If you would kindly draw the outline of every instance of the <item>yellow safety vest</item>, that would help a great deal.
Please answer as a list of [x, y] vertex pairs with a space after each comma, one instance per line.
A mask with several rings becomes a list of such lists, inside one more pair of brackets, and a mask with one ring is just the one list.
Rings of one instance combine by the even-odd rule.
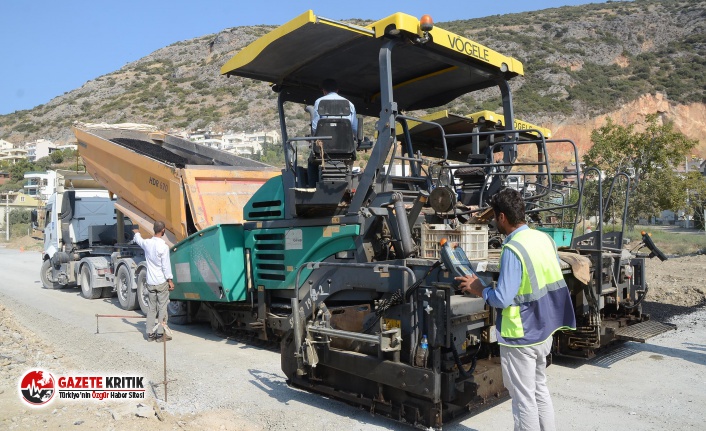
[[498, 327], [498, 344], [517, 347], [535, 345], [544, 342], [556, 331], [562, 329], [576, 329], [575, 315], [569, 292], [558, 261], [555, 243], [547, 234], [531, 229], [525, 229], [514, 234], [508, 242], [503, 245], [502, 253], [511, 252], [517, 256], [522, 265], [521, 284], [512, 304], [501, 311]]

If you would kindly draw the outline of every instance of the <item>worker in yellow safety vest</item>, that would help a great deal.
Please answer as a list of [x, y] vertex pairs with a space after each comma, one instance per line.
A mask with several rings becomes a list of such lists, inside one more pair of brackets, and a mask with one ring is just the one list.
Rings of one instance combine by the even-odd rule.
[[499, 277], [495, 288], [485, 288], [475, 276], [456, 277], [463, 292], [480, 296], [491, 306], [499, 309], [496, 327], [504, 384], [511, 396], [515, 430], [555, 430], [555, 423], [553, 405], [546, 383], [546, 359], [551, 350], [554, 331], [575, 329], [576, 324], [574, 311], [569, 292], [562, 273], [554, 241], [545, 233], [529, 228], [525, 223], [524, 202], [520, 193], [508, 187], [491, 197], [489, 204], [493, 208], [499, 232], [506, 236], [501, 252]]

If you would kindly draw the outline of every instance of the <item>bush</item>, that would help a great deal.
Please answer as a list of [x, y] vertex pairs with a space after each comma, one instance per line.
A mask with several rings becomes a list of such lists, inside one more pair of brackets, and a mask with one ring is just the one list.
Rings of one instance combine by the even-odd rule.
[[64, 156], [63, 151], [59, 150], [56, 150], [49, 154], [49, 158], [51, 159], [52, 163], [57, 163], [55, 164], [62, 163], [64, 160]]
[[10, 225], [21, 224], [29, 224], [31, 220], [31, 211], [26, 209], [12, 209], [10, 212]]

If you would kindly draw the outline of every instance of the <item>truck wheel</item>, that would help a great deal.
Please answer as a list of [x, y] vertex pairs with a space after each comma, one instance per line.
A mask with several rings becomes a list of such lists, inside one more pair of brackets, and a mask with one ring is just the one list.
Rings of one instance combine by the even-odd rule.
[[172, 323], [178, 325], [184, 325], [188, 323], [187, 305], [186, 301], [170, 300], [167, 306], [168, 323]]
[[137, 293], [135, 289], [133, 289], [135, 281], [130, 275], [130, 271], [126, 265], [122, 265], [118, 270], [116, 278], [116, 291], [119, 302], [122, 308], [128, 311], [134, 310], [137, 306]]
[[140, 270], [136, 278], [137, 280], [137, 301], [141, 310], [143, 314], [147, 315], [149, 308], [149, 298], [147, 289], [146, 284], [146, 269], [142, 269], [144, 270]]
[[58, 283], [51, 280], [52, 265], [50, 258], [44, 261], [40, 270], [40, 278], [45, 289], [58, 289], [64, 287]]
[[84, 264], [81, 269], [80, 273], [81, 281], [81, 290], [82, 296], [87, 299], [96, 299], [101, 297], [102, 291], [102, 287], [94, 288], [93, 286], [90, 267], [86, 264]]

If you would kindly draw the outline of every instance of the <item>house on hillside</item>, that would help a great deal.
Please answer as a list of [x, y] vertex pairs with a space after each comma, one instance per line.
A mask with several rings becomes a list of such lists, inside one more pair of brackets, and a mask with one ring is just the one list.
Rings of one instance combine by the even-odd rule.
[[15, 147], [14, 144], [11, 143], [7, 141], [0, 139], [0, 151], [2, 151], [12, 149]]
[[0, 192], [0, 226], [5, 230], [6, 211], [21, 210], [31, 210], [39, 207], [40, 201], [34, 197], [21, 192]]
[[223, 135], [222, 138], [223, 144], [222, 149], [240, 156], [249, 157], [261, 152], [263, 144], [276, 144], [281, 142], [279, 132], [273, 130], [268, 131], [260, 131], [252, 133], [247, 133], [243, 132], [239, 133], [230, 132]]
[[0, 139], [0, 162], [4, 161], [10, 164], [14, 164], [21, 160], [26, 158], [26, 150], [17, 147], [13, 144], [7, 141]]
[[57, 145], [55, 150], [70, 150], [77, 151], [78, 149], [78, 145], [76, 144], [66, 144], [62, 145]]
[[48, 140], [44, 139], [38, 139], [38, 140], [30, 142], [25, 145], [25, 148], [27, 152], [26, 156], [28, 160], [34, 162], [44, 157], [46, 157], [54, 151], [58, 149], [56, 145], [52, 142]]
[[24, 177], [27, 181], [23, 191], [26, 195], [31, 196], [42, 201], [46, 201], [55, 190], [56, 176], [56, 171], [50, 171], [43, 172], [29, 172], [25, 173]]
[[192, 141], [211, 148], [220, 149], [222, 148], [222, 139], [221, 141], [222, 134], [214, 132], [201, 130], [198, 130], [188, 135], [188, 139]]

